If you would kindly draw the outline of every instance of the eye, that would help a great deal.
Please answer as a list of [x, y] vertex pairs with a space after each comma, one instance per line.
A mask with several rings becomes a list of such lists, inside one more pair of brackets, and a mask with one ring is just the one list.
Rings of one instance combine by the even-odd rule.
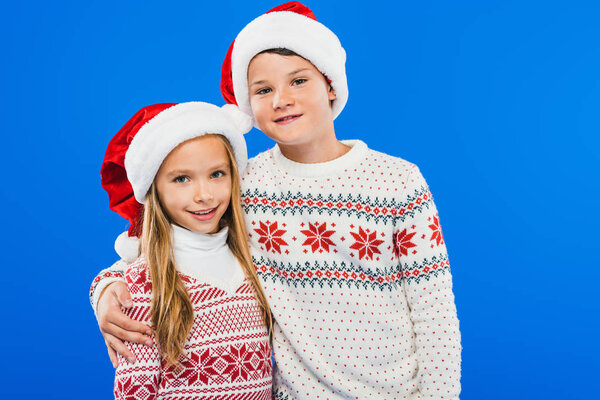
[[294, 85], [300, 85], [306, 82], [308, 80], [304, 78], [296, 78], [298, 79], [294, 79], [292, 83]]
[[189, 177], [184, 175], [182, 175], [175, 177], [173, 180], [173, 182], [180, 183], [184, 183], [189, 181]]
[[213, 172], [210, 177], [215, 179], [218, 178], [219, 178], [225, 175], [225, 172], [221, 170], [219, 170], [214, 172]]
[[269, 88], [261, 88], [263, 89], [259, 89], [256, 93], [256, 94], [261, 95], [263, 95], [271, 92], [271, 89]]

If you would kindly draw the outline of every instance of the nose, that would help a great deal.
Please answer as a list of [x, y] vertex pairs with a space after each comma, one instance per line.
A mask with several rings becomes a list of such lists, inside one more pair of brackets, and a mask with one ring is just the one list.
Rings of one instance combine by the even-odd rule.
[[213, 198], [213, 196], [210, 184], [201, 182], [200, 182], [196, 185], [194, 195], [194, 202], [199, 203], [211, 201]]
[[290, 89], [286, 87], [287, 88], [279, 88], [276, 92], [273, 97], [273, 109], [281, 109], [285, 108], [294, 104], [294, 99]]

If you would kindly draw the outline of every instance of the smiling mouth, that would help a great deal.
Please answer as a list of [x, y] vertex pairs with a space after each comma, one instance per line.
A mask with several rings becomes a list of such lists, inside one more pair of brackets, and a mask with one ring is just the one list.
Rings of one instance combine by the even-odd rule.
[[195, 215], [207, 215], [211, 213], [217, 209], [217, 207], [214, 208], [206, 210], [196, 211], [187, 211]]
[[296, 114], [292, 115], [289, 115], [275, 120], [273, 121], [279, 124], [287, 124], [292, 122], [296, 120], [302, 116], [302, 114]]

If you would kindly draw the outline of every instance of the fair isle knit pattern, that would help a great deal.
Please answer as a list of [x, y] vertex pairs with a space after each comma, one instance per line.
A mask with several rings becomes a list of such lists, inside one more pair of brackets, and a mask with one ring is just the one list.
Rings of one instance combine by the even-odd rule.
[[457, 399], [460, 391], [460, 336], [447, 253], [437, 211], [430, 191], [418, 168], [409, 162], [368, 149], [362, 141], [351, 141], [352, 149], [345, 155], [331, 162], [319, 164], [299, 164], [285, 158], [277, 147], [261, 154], [250, 161], [242, 183], [242, 198], [254, 261], [275, 317], [273, 346], [276, 365], [274, 372], [274, 397], [281, 399]]
[[[197, 398], [216, 400], [234, 399], [245, 400], [264, 400], [272, 398], [272, 380], [271, 353], [268, 336], [259, 307], [252, 292], [251, 286], [246, 280], [233, 294], [180, 273], [181, 278], [188, 292], [194, 308], [194, 322], [185, 344], [185, 357], [181, 356], [179, 368], [166, 366], [159, 353], [156, 344], [150, 346], [126, 343], [138, 359], [134, 365], [129, 363], [119, 355], [119, 366], [116, 370], [114, 392], [116, 399], [131, 400], [170, 399], [179, 400]], [[152, 287], [143, 256], [126, 269], [125, 278], [135, 306], [126, 312], [131, 318], [150, 324], [151, 291]]]
[[[276, 365], [273, 373], [274, 397], [281, 400], [304, 399], [458, 399], [460, 387], [461, 344], [447, 253], [438, 214], [427, 184], [416, 166], [404, 160], [371, 150], [361, 141], [347, 141], [352, 149], [339, 159], [319, 164], [299, 164], [285, 158], [276, 147], [251, 159], [242, 182], [242, 203], [245, 213], [253, 259], [275, 318], [273, 348]], [[95, 290], [103, 287], [102, 279]], [[111, 273], [118, 273], [118, 265]]]

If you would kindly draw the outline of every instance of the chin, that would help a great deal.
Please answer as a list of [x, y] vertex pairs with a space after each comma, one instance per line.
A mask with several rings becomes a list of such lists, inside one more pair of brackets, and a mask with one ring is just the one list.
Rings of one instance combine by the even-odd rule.
[[308, 135], [298, 130], [295, 130], [287, 132], [278, 132], [275, 134], [265, 134], [279, 144], [286, 145], [294, 145], [303, 144], [308, 136]]
[[192, 232], [198, 233], [205, 234], [215, 231], [215, 229], [218, 229], [218, 223], [216, 224], [200, 224], [199, 225], [197, 221], [189, 221], [186, 223], [182, 223], [176, 222], [176, 224]]
[[218, 230], [218, 224], [217, 226], [211, 227], [206, 227], [195, 229], [190, 229], [194, 232], [204, 234], [216, 233]]

